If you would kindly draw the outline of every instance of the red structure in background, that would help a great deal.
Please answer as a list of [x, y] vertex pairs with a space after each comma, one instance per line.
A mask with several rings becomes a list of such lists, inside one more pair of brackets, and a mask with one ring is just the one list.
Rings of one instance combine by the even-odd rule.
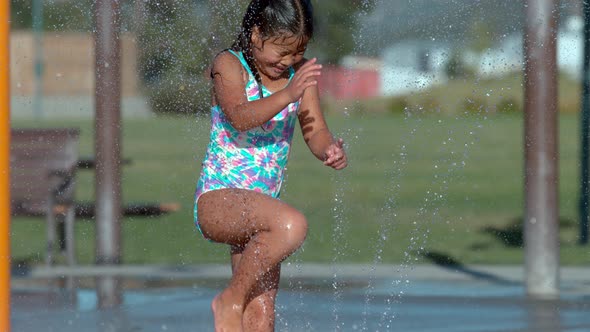
[[367, 69], [352, 69], [334, 66], [322, 68], [322, 74], [319, 78], [318, 83], [319, 91], [322, 96], [329, 96], [336, 99], [364, 99], [378, 96], [380, 89], [380, 78], [377, 70]]

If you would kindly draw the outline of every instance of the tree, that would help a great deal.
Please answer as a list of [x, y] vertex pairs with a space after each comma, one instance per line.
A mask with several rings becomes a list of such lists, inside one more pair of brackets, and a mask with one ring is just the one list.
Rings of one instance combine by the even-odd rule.
[[205, 112], [209, 107], [209, 81], [205, 74], [206, 69], [210, 55], [208, 43], [208, 26], [209, 22], [206, 7], [199, 3], [185, 1], [165, 0], [151, 0], [146, 2], [144, 10], [145, 16], [139, 36], [139, 40], [141, 52], [139, 59], [139, 69], [144, 89], [149, 100], [153, 111], [157, 113], [182, 114], [189, 114], [199, 112]]
[[210, 47], [213, 54], [217, 54], [221, 50], [229, 47], [233, 43], [239, 32], [243, 16], [249, 1], [239, 0], [209, 0], [209, 4], [208, 9], [211, 20], [210, 27]]
[[[374, 6], [374, 0], [350, 0], [346, 1], [336, 0], [312, 0], [315, 17], [315, 39], [310, 45], [310, 52], [317, 56], [323, 61], [337, 63], [341, 57], [350, 53], [354, 50], [355, 44], [354, 34], [358, 29], [357, 15], [361, 13], [368, 13]], [[251, 0], [209, 0], [209, 9], [212, 20], [211, 24], [212, 34], [215, 38], [212, 42], [212, 49], [219, 49], [221, 45], [230, 45], [236, 36], [246, 7]]]
[[33, 2], [36, 1], [43, 7], [43, 30], [50, 31], [91, 31], [92, 27], [92, 1], [88, 0], [68, 1], [59, 1], [25, 0], [10, 0], [11, 18], [11, 28], [15, 30], [22, 29], [33, 29]]
[[[164, 0], [147, 0], [144, 10], [146, 14], [139, 37], [142, 53], [139, 61], [142, 80], [153, 110], [158, 113], [184, 113], [207, 112], [209, 105], [210, 80], [207, 74], [213, 56], [222, 49], [231, 46], [239, 31], [243, 15], [249, 0], [218, 0], [196, 1]], [[324, 61], [335, 63], [344, 55], [349, 54], [354, 48], [353, 34], [356, 29], [355, 14], [372, 9], [373, 0], [355, 1], [322, 0], [314, 2], [317, 33], [309, 54], [315, 53]]]
[[483, 19], [475, 18], [471, 23], [467, 32], [468, 46], [471, 50], [475, 51], [480, 53], [492, 47], [493, 43], [493, 36], [495, 31], [492, 30], [493, 24], [490, 19]]
[[354, 51], [355, 43], [355, 38], [354, 34], [358, 31], [358, 14], [368, 14], [374, 7], [374, 0], [356, 0], [344, 1], [334, 0], [330, 1], [324, 0], [313, 1], [316, 25], [315, 28], [315, 40], [311, 46], [312, 51], [317, 53], [317, 56], [324, 62], [333, 63], [337, 63], [342, 56], [350, 54]]

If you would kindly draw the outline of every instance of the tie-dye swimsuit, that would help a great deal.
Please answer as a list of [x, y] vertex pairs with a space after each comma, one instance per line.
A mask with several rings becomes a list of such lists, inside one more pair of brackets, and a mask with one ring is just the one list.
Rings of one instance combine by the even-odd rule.
[[[280, 189], [284, 176], [284, 170], [288, 160], [292, 138], [297, 117], [299, 102], [290, 104], [270, 120], [262, 125], [247, 131], [240, 132], [233, 128], [218, 104], [211, 108], [211, 127], [210, 142], [202, 165], [202, 169], [196, 189], [194, 203], [194, 223], [200, 231], [197, 215], [197, 201], [202, 194], [209, 191], [225, 188], [236, 188], [247, 189], [266, 194], [276, 198], [279, 197]], [[253, 101], [260, 98], [259, 87], [241, 52], [236, 53], [230, 50], [240, 61], [249, 74], [249, 78], [245, 88], [248, 101]], [[273, 93], [262, 86], [262, 90], [265, 98]], [[289, 82], [294, 74], [294, 69], [289, 67]]]

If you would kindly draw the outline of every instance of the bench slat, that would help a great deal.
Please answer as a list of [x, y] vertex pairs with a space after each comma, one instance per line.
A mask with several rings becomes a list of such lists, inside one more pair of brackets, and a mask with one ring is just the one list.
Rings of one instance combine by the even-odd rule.
[[79, 130], [70, 128], [50, 128], [44, 129], [18, 128], [11, 130], [11, 153], [10, 157], [11, 177], [11, 206], [13, 210], [12, 214], [28, 214], [35, 215], [47, 210], [47, 201], [52, 193], [55, 197], [56, 204], [74, 200], [73, 180], [76, 171], [78, 159], [78, 152]]

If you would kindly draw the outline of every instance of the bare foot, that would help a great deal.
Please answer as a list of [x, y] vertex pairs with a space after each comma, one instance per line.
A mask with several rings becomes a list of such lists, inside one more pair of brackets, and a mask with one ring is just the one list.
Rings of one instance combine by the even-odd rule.
[[213, 299], [211, 306], [213, 312], [215, 328], [215, 332], [241, 332], [242, 328], [243, 306], [228, 300], [225, 292], [222, 292]]

